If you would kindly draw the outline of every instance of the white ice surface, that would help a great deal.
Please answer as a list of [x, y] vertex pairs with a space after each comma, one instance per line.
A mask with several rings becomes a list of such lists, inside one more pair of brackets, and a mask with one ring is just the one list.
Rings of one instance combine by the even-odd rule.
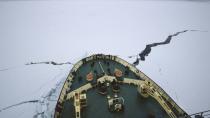
[[[20, 1], [0, 2], [0, 68], [16, 66], [16, 68], [6, 71], [0, 72], [0, 108], [26, 100], [39, 99], [50, 91], [61, 79], [66, 77], [71, 66], [67, 65], [63, 66], [41, 65], [21, 66], [27, 62], [36, 61], [55, 61], [60, 62], [71, 61], [75, 63], [85, 54], [101, 53], [117, 55], [132, 63], [135, 59], [129, 59], [125, 56], [136, 54], [145, 48], [146, 44], [165, 40], [168, 35], [181, 30], [192, 29], [208, 30], [209, 32], [205, 33], [195, 32], [188, 32], [177, 37], [168, 45], [153, 48], [151, 54], [147, 57], [145, 62], [140, 62], [138, 68], [150, 77], [166, 91], [184, 110], [190, 114], [196, 112], [210, 109], [210, 96], [209, 92], [210, 88], [210, 76], [209, 72], [210, 68], [210, 55], [209, 51], [210, 37], [210, 6], [209, 2], [181, 2], [167, 1], [169, 2], [160, 1], [156, 2], [152, 1], [125, 1], [111, 1], [107, 2], [103, 1], [98, 2], [55, 1]], [[37, 104], [25, 104], [9, 110], [0, 112], [0, 118], [32, 118], [36, 110]]]

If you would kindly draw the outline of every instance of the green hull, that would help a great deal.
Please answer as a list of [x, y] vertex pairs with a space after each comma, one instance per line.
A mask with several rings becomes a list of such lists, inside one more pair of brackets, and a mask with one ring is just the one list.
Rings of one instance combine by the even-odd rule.
[[[75, 64], [68, 77], [65, 82], [56, 106], [54, 118], [130, 118], [173, 118], [188, 117], [186, 113], [167, 95], [164, 91], [147, 76], [132, 65], [125, 61], [115, 56], [98, 54], [88, 57], [82, 60]], [[123, 103], [119, 103], [123, 106], [116, 110], [114, 109], [119, 108], [114, 104], [110, 107], [107, 96], [114, 98], [115, 95], [123, 98]], [[84, 108], [81, 104], [77, 106], [75, 100], [76, 102], [75, 92], [86, 95], [86, 104]], [[101, 87], [99, 80], [102, 79], [105, 88]], [[82, 87], [88, 85], [90, 86], [85, 91]], [[117, 81], [113, 85], [113, 77]], [[128, 80], [133, 82], [129, 83], [128, 84]], [[81, 109], [76, 109], [76, 106]]]

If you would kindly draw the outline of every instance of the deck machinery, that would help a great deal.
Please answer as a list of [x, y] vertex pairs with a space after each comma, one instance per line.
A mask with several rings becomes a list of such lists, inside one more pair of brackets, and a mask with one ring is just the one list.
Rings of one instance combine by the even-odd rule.
[[180, 108], [168, 94], [146, 75], [135, 67], [135, 66], [116, 56], [109, 55], [97, 54], [83, 59], [77, 62], [71, 70], [66, 80], [60, 93], [55, 110], [54, 118], [130, 118], [190, 118], [185, 111]]

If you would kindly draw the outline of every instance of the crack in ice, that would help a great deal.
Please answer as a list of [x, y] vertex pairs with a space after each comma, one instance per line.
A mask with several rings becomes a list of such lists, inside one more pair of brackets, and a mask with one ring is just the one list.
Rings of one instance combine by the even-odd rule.
[[132, 64], [136, 66], [138, 65], [140, 60], [143, 61], [145, 61], [145, 57], [149, 55], [151, 53], [152, 49], [152, 47], [156, 47], [156, 46], [169, 44], [173, 38], [174, 37], [175, 37], [183, 33], [190, 32], [206, 32], [208, 31], [194, 30], [182, 30], [184, 31], [180, 31], [168, 36], [165, 41], [159, 42], [157, 43], [147, 44], [145, 48], [142, 52], [137, 55], [131, 56], [128, 57], [131, 58], [136, 56], [137, 57], [135, 62]]

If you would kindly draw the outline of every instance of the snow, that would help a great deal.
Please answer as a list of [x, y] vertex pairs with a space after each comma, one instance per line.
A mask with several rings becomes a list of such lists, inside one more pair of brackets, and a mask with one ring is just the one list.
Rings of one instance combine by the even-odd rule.
[[[155, 1], [128, 1], [88, 1], [18, 1], [0, 2], [0, 68], [12, 67], [12, 69], [0, 72], [0, 109], [10, 105], [24, 101], [36, 99], [43, 100], [42, 105], [37, 103], [33, 104], [27, 104], [16, 107], [0, 113], [1, 118], [31, 118], [38, 112], [46, 111], [44, 115], [50, 117], [53, 111], [54, 102], [50, 102], [42, 99], [42, 97], [47, 95], [58, 83], [66, 78], [72, 66], [68, 65], [57, 66], [49, 65], [38, 65], [24, 66], [25, 63], [33, 62], [46, 61], [65, 62], [69, 61], [75, 63], [85, 56], [97, 53], [111, 54], [116, 55], [132, 63], [135, 59], [126, 58], [128, 56], [137, 54], [145, 48], [146, 44], [165, 40], [167, 36], [176, 32], [188, 29], [208, 30], [209, 32], [188, 32], [175, 37], [171, 44], [158, 47], [153, 49], [150, 55], [147, 57], [145, 62], [141, 62], [137, 67], [151, 78], [158, 84], [189, 114], [205, 110], [210, 109], [210, 95], [208, 94], [210, 79], [209, 71], [210, 69], [209, 59], [210, 60], [209, 46], [210, 42], [209, 37], [210, 37], [210, 6], [209, 2]], [[55, 93], [60, 93], [57, 88]]]

